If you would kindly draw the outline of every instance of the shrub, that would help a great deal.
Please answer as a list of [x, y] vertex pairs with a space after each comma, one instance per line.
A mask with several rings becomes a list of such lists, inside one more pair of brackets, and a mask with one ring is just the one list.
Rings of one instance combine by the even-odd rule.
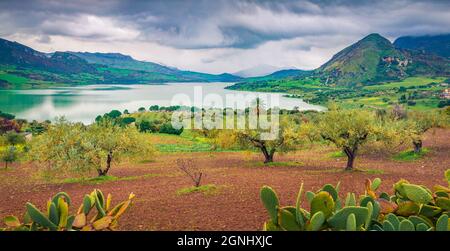
[[7, 113], [0, 111], [0, 118], [3, 118], [9, 120], [13, 120], [15, 117], [15, 115]]
[[11, 120], [3, 118], [0, 117], [0, 135], [11, 131], [20, 132], [20, 125], [13, 120]]
[[160, 133], [170, 134], [179, 135], [183, 132], [183, 127], [182, 127], [179, 129], [174, 128], [170, 122], [162, 124], [162, 125], [159, 130]]
[[[36, 206], [28, 202], [26, 206], [27, 211], [22, 222], [15, 216], [7, 216], [4, 220], [8, 230], [37, 231], [67, 231], [76, 230], [89, 231], [114, 230], [118, 225], [118, 220], [130, 206], [135, 195], [132, 192], [129, 196], [128, 200], [122, 202], [113, 207], [111, 203], [112, 197], [109, 193], [106, 199], [100, 190], [95, 189], [93, 192], [84, 196], [83, 202], [75, 215], [69, 215], [71, 200], [68, 194], [64, 192], [57, 193], [53, 198], [48, 201], [45, 213], [41, 212]], [[88, 220], [87, 218], [91, 211], [97, 211], [93, 215], [92, 219]]]
[[434, 186], [434, 192], [423, 186], [412, 184], [403, 179], [394, 184], [394, 195], [389, 195], [385, 193], [376, 193], [382, 181], [378, 178], [371, 180], [367, 179], [365, 185], [365, 194], [360, 196], [358, 201], [354, 193], [348, 193], [345, 200], [339, 198], [339, 183], [335, 186], [328, 184], [324, 185], [321, 189], [315, 192], [307, 191], [306, 195], [310, 208], [309, 212], [301, 206], [303, 187], [303, 183], [300, 187], [295, 206], [280, 206], [278, 197], [274, 190], [267, 186], [262, 187], [260, 194], [263, 203], [271, 219], [264, 223], [263, 229], [269, 231], [281, 230], [294, 231], [346, 230], [351, 231], [450, 231], [450, 222], [448, 213], [450, 210], [450, 169], [444, 172], [449, 185], [446, 187], [438, 185]]
[[182, 171], [192, 180], [194, 187], [200, 187], [203, 174], [195, 165], [194, 160], [192, 159], [182, 160], [184, 159], [179, 159], [178, 158], [177, 163], [178, 168]]
[[14, 146], [17, 145], [26, 143], [25, 142], [25, 138], [23, 135], [18, 133], [14, 131], [9, 131], [11, 132], [7, 132], [4, 136], [6, 140], [7, 143]]
[[4, 162], [5, 166], [5, 171], [8, 167], [8, 164], [17, 161], [18, 157], [18, 149], [14, 146], [7, 146], [0, 150], [0, 160]]

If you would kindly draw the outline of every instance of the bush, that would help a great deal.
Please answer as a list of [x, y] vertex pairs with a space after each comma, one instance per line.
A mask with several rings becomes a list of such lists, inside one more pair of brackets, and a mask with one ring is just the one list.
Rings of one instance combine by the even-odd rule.
[[8, 168], [8, 164], [17, 161], [18, 157], [18, 149], [14, 146], [7, 146], [0, 150], [0, 160], [4, 162], [5, 170]]
[[170, 122], [166, 123], [165, 123], [160, 127], [159, 132], [162, 133], [169, 134], [180, 135], [183, 131], [183, 127], [179, 129], [174, 128]]
[[438, 104], [438, 108], [443, 108], [447, 106], [450, 106], [450, 100], [441, 100]]
[[423, 186], [412, 184], [403, 179], [394, 184], [394, 195], [389, 195], [385, 193], [376, 193], [382, 181], [378, 178], [372, 180], [366, 179], [365, 194], [357, 198], [354, 193], [348, 193], [345, 200], [339, 198], [339, 183], [335, 186], [327, 184], [314, 193], [310, 191], [305, 193], [310, 207], [310, 212], [301, 207], [303, 183], [300, 187], [295, 206], [280, 206], [278, 197], [273, 189], [267, 186], [262, 187], [260, 194], [261, 199], [271, 219], [264, 223], [263, 229], [267, 231], [285, 230], [290, 231], [311, 231], [330, 230], [337, 231], [341, 230], [354, 231], [450, 231], [450, 222], [448, 213], [450, 209], [450, 169], [444, 173], [449, 184], [447, 188], [439, 185], [434, 186], [434, 192]]
[[124, 118], [119, 118], [118, 120], [118, 124], [123, 127], [135, 122], [136, 120], [135, 118], [131, 117], [122, 117]]
[[15, 115], [7, 113], [5, 113], [1, 111], [0, 112], [0, 118], [3, 118], [9, 120], [13, 120], [15, 117]]
[[415, 106], [416, 104], [416, 102], [411, 100], [410, 99], [407, 103], [408, 106]]
[[9, 131], [11, 132], [7, 132], [4, 137], [6, 138], [6, 142], [9, 144], [15, 146], [13, 145], [24, 144], [25, 142], [25, 137], [21, 134], [18, 133], [14, 131]]

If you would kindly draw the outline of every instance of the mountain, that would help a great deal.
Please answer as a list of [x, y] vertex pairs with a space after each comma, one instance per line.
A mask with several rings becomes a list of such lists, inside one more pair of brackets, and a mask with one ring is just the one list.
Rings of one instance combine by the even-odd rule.
[[117, 53], [100, 53], [78, 52], [67, 52], [84, 59], [89, 63], [105, 65], [109, 67], [120, 69], [124, 69], [147, 72], [152, 73], [156, 73], [173, 76], [188, 82], [196, 81], [203, 82], [232, 82], [242, 80], [242, 78], [240, 77], [225, 73], [216, 75], [190, 71], [185, 71], [170, 67], [165, 66], [151, 62], [141, 61], [135, 60], [130, 56]]
[[16, 42], [11, 42], [0, 38], [0, 64], [12, 65], [14, 66], [40, 69], [58, 73], [66, 72], [70, 73], [85, 72], [91, 72], [96, 71], [94, 67], [89, 65], [88, 62], [76, 56], [62, 52], [55, 53], [50, 56], [44, 53], [39, 52]]
[[407, 64], [408, 62], [402, 54], [396, 50], [390, 41], [378, 34], [370, 34], [357, 42], [347, 47], [336, 54], [327, 62], [320, 67], [316, 71], [326, 84], [349, 85], [355, 84], [361, 82], [374, 82], [381, 78], [393, 78], [396, 76], [404, 74], [403, 68], [400, 66], [400, 62]]
[[246, 69], [233, 73], [233, 75], [235, 75], [246, 78], [252, 77], [256, 77], [268, 75], [277, 71], [281, 70], [280, 68], [273, 66], [265, 64], [262, 64]]
[[73, 52], [67, 52], [83, 59], [92, 64], [98, 64], [105, 65], [109, 66], [113, 68], [126, 69], [141, 71], [153, 72], [157, 72], [167, 74], [172, 74], [178, 71], [172, 68], [166, 67], [155, 63], [149, 62], [139, 61], [134, 59], [130, 56], [117, 53], [105, 53]]
[[260, 78], [250, 78], [229, 87], [229, 89], [248, 90], [281, 91], [292, 91], [309, 88], [313, 86], [328, 87], [340, 86], [341, 87], [350, 87], [372, 85], [389, 81], [398, 81], [413, 76], [441, 76], [446, 77], [450, 76], [450, 59], [421, 50], [414, 50], [403, 48], [397, 48], [387, 39], [376, 33], [367, 36], [340, 51], [324, 64], [315, 70], [308, 72], [294, 72], [288, 76], [279, 78], [264, 77]]
[[288, 79], [286, 78], [294, 79], [310, 75], [313, 71], [308, 71], [296, 69], [288, 69], [284, 70], [280, 70], [272, 73], [268, 75], [257, 77], [246, 78], [245, 81], [249, 82], [252, 81], [274, 80], [281, 79]]
[[433, 54], [443, 57], [450, 58], [450, 34], [444, 34], [440, 35], [430, 36], [431, 35], [423, 36], [406, 36], [397, 38], [394, 42], [394, 46], [397, 48], [402, 49], [416, 50], [424, 53]]
[[216, 75], [189, 71], [184, 71], [150, 62], [138, 61], [129, 56], [117, 53], [60, 52], [48, 53], [43, 53], [16, 42], [12, 42], [4, 39], [0, 39], [0, 88], [24, 86], [25, 87], [51, 86], [55, 83], [74, 84], [100, 84], [104, 83], [113, 84], [139, 84], [174, 82], [229, 82], [243, 80], [240, 77], [225, 73]]
[[422, 52], [405, 49], [398, 49], [387, 39], [378, 34], [370, 34], [359, 41], [353, 44], [334, 55], [330, 60], [316, 70], [316, 74], [322, 81], [326, 85], [333, 84], [345, 86], [353, 86], [359, 84], [372, 84], [387, 81], [399, 80], [411, 76], [420, 74], [429, 76], [442, 75], [450, 75], [449, 60], [438, 56]]

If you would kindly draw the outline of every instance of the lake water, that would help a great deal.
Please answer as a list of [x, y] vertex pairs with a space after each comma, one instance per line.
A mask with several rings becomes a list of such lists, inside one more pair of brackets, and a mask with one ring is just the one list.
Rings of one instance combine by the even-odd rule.
[[[101, 115], [114, 109], [121, 111], [127, 109], [131, 112], [135, 111], [141, 107], [148, 109], [151, 105], [170, 106], [174, 96], [181, 93], [184, 100], [190, 100], [194, 103], [194, 98], [202, 96], [207, 103], [208, 98], [223, 99], [223, 103], [226, 103], [226, 97], [232, 95], [262, 95], [262, 100], [267, 93], [247, 92], [223, 89], [231, 83], [172, 83], [163, 85], [90, 85], [74, 87], [67, 87], [43, 89], [23, 90], [0, 90], [0, 110], [6, 112], [15, 114], [17, 118], [42, 121], [47, 119], [52, 120], [58, 116], [64, 116], [71, 121], [77, 121], [85, 123], [92, 123], [97, 115]], [[282, 97], [282, 94], [272, 94], [279, 98], [279, 107], [287, 109], [292, 109], [296, 107], [301, 110], [323, 110], [324, 107], [308, 104], [299, 99]], [[201, 90], [202, 95], [195, 95], [195, 91]], [[212, 103], [208, 106], [218, 106]], [[265, 106], [272, 106], [270, 102]]]

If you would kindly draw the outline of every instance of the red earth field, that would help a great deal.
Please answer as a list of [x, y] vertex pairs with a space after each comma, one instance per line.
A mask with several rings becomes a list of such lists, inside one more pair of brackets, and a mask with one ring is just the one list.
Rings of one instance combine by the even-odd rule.
[[[70, 194], [75, 205], [71, 210], [76, 210], [83, 196], [96, 188], [113, 195], [113, 204], [126, 198], [130, 192], [136, 193], [135, 203], [119, 221], [121, 230], [260, 230], [268, 216], [259, 199], [259, 190], [264, 185], [272, 186], [277, 192], [283, 205], [293, 204], [301, 182], [304, 182], [305, 189], [315, 191], [326, 183], [335, 184], [341, 182], [341, 196], [350, 191], [363, 194], [365, 179], [379, 177], [383, 180], [380, 190], [392, 193], [392, 184], [401, 178], [429, 186], [436, 184], [446, 185], [443, 175], [444, 171], [450, 168], [450, 130], [437, 129], [428, 132], [423, 145], [431, 151], [423, 158], [419, 160], [404, 162], [395, 161], [387, 154], [364, 153], [356, 159], [357, 171], [349, 172], [343, 171], [346, 159], [342, 158], [330, 157], [330, 153], [337, 151], [330, 147], [316, 147], [283, 155], [276, 155], [275, 161], [281, 161], [280, 165], [264, 166], [261, 162], [261, 156], [256, 153], [249, 154], [241, 152], [183, 153], [159, 154], [153, 161], [139, 164], [125, 164], [112, 169], [110, 175], [125, 179], [94, 184], [47, 181], [35, 175], [35, 167], [30, 164], [19, 164], [8, 170], [0, 170], [0, 217], [23, 214], [25, 202], [29, 201], [43, 209], [48, 199], [58, 191], [65, 191]], [[182, 158], [195, 159], [195, 163], [205, 174], [202, 184], [215, 184], [217, 189], [209, 193], [198, 192], [181, 195], [177, 194], [177, 190], [192, 186], [192, 181], [177, 168], [176, 160]]]

